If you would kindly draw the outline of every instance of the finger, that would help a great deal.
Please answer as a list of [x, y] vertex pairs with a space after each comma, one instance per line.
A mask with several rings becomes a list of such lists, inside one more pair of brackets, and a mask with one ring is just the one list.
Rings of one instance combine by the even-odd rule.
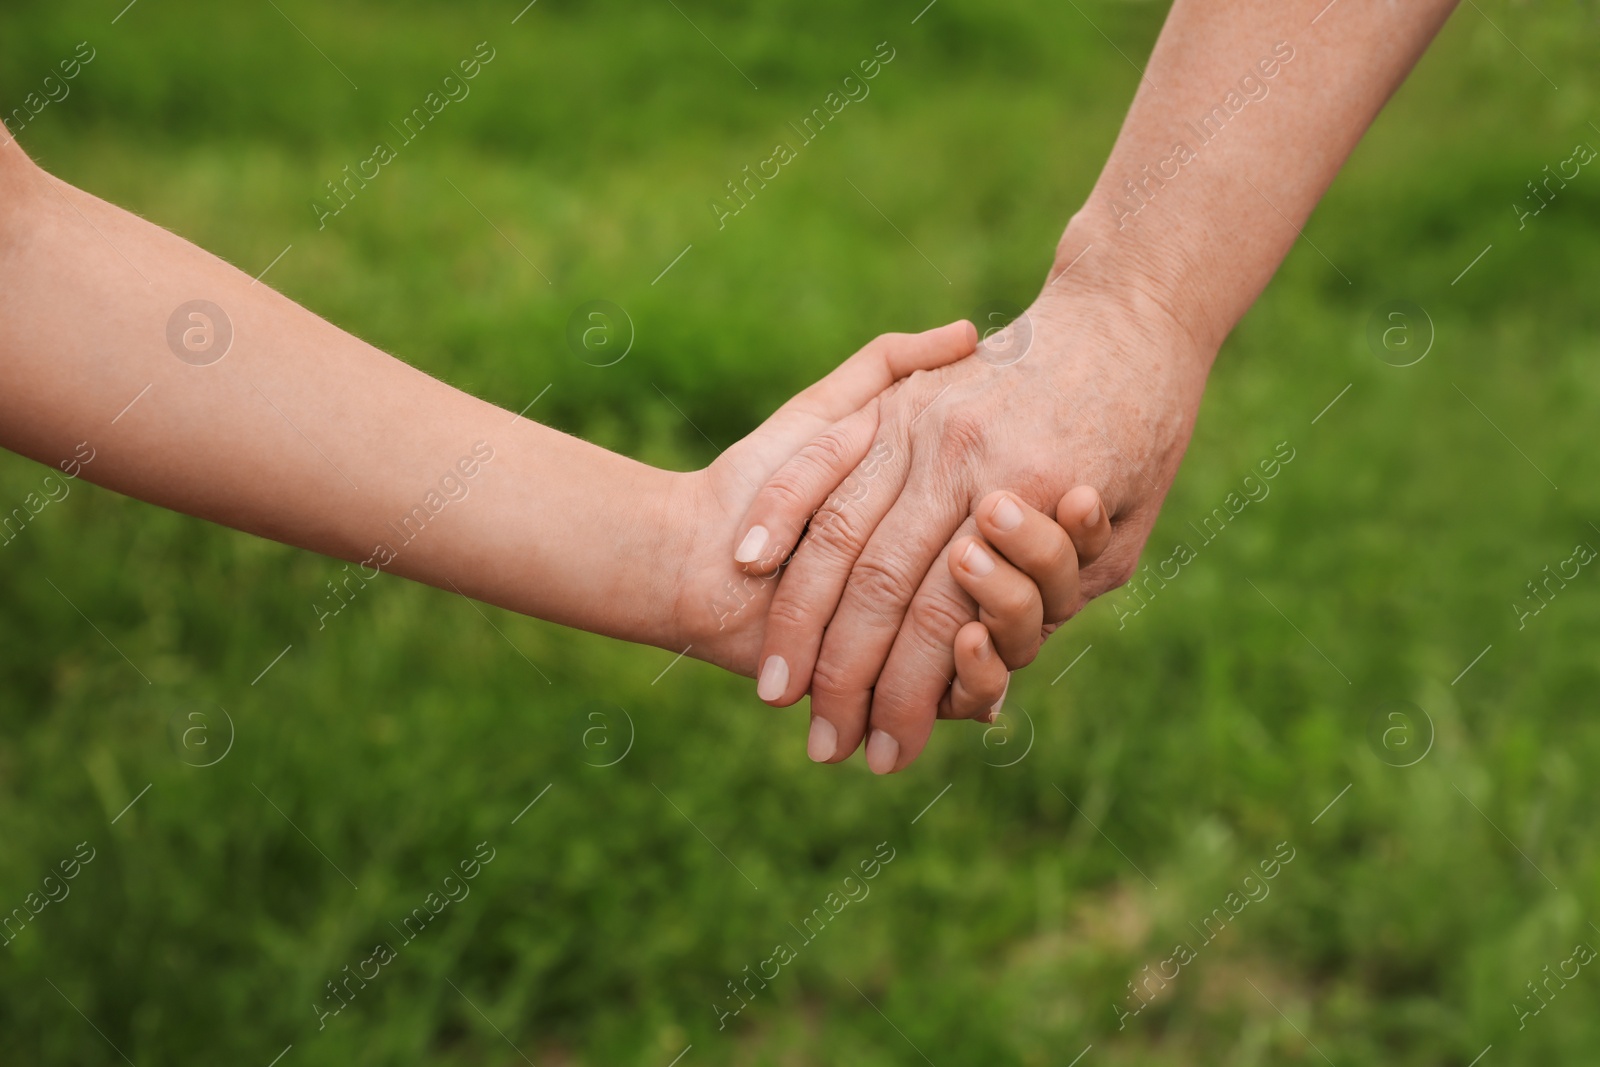
[[759, 491], [745, 518], [750, 525], [735, 548], [734, 559], [747, 573], [764, 576], [776, 571], [794, 548], [807, 525], [837, 489], [847, 497], [858, 489], [845, 483], [868, 456], [878, 425], [878, 402], [875, 396], [867, 405], [844, 417], [803, 447], [776, 472]]
[[[904, 447], [880, 438], [863, 462], [854, 469], [815, 514], [803, 539], [791, 557], [768, 611], [759, 659], [757, 696], [773, 706], [790, 706], [815, 687], [813, 672], [828, 627], [847, 592], [851, 572], [873, 532], [899, 496], [909, 468]], [[829, 711], [825, 716], [840, 730], [838, 739], [847, 756], [860, 741], [861, 721], [847, 730]], [[813, 713], [828, 710], [818, 708], [814, 697]], [[865, 704], [859, 717], [864, 721]]]
[[1080, 568], [1089, 566], [1103, 553], [1109, 543], [1112, 531], [1108, 512], [1097, 490], [1087, 485], [1076, 487], [1064, 495], [1057, 508], [1057, 521], [1074, 543]]
[[823, 378], [794, 397], [779, 410], [798, 408], [831, 422], [842, 418], [864, 405], [895, 382], [917, 371], [937, 368], [970, 355], [977, 348], [977, 330], [970, 321], [961, 320], [919, 333], [888, 333], [876, 337]]
[[[970, 505], [961, 500], [930, 471], [906, 478], [906, 485], [854, 561], [845, 587], [809, 667], [812, 713], [826, 717], [836, 728], [838, 745], [833, 760], [847, 758], [866, 733], [874, 686], [902, 627], [908, 606], [959, 524]], [[952, 644], [961, 625], [976, 618], [976, 605], [950, 581], [956, 601], [915, 664], [917, 670], [903, 672], [908, 702], [917, 705], [930, 726], [941, 698], [954, 679]], [[868, 763], [875, 770], [897, 767], [896, 737], [890, 736], [886, 756], [883, 741], [868, 750]], [[804, 546], [777, 592], [782, 597], [805, 550]], [[774, 648], [771, 617], [779, 614], [776, 600], [769, 616], [767, 649]], [[910, 735], [919, 750], [925, 741]], [[945, 567], [936, 570], [949, 582]]]
[[[960, 630], [972, 619], [975, 603], [954, 580], [947, 567], [933, 567], [925, 573], [888, 651], [871, 696], [868, 725], [867, 758], [870, 770], [881, 775], [908, 767], [926, 745], [947, 679], [954, 680], [954, 642]], [[968, 518], [960, 530], [964, 538], [976, 531], [975, 523]], [[831, 626], [824, 644], [825, 658], [835, 634]], [[886, 520], [879, 532], [888, 530], [890, 520]]]
[[[877, 337], [822, 380], [789, 401], [764, 426], [816, 420], [835, 424], [800, 450], [763, 487], [747, 510], [734, 543], [734, 561], [749, 574], [770, 574], [794, 548], [806, 524], [831, 491], [863, 460], [878, 418], [872, 401], [891, 385], [918, 370], [935, 369], [972, 353], [978, 336], [971, 323], [964, 320], [918, 334], [887, 334]], [[873, 405], [872, 417], [858, 417], [859, 410]]]
[[[961, 537], [952, 544], [947, 554], [948, 568], [958, 584], [979, 606], [979, 621], [985, 628], [1006, 667], [1013, 670], [1026, 666], [1036, 656], [1041, 640], [1041, 627], [1045, 618], [1041, 592], [1042, 585], [987, 547], [979, 537]], [[1066, 536], [1053, 521], [1034, 513], [1043, 524], [1053, 529], [1066, 546], [1066, 553], [1072, 560], [1073, 591], [1076, 587], [1076, 560]]]
[[[1036, 587], [1043, 604], [1042, 622], [1058, 622], [1068, 617], [1079, 605], [1079, 560], [1072, 539], [1055, 519], [1034, 509], [1015, 494], [998, 490], [984, 498], [975, 510], [979, 530], [992, 546]], [[1003, 653], [1014, 647], [995, 634]], [[982, 558], [975, 551], [970, 562], [981, 565]], [[1019, 666], [1008, 654], [1006, 661], [1015, 669]], [[1008, 585], [997, 589], [997, 593], [1012, 591]], [[984, 599], [973, 594], [982, 604]]]
[[980, 622], [969, 622], [958, 631], [953, 647], [956, 678], [940, 708], [940, 718], [987, 720], [997, 709], [1003, 699], [1010, 675], [1004, 663], [997, 654], [987, 628]]

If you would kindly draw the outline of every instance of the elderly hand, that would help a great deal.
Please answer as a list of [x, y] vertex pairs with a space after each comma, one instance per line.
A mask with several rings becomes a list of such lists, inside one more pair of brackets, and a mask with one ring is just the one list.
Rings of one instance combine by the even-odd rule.
[[[1053, 624], [1129, 578], [1190, 437], [1212, 352], [1204, 350], [1166, 311], [1134, 289], [1079, 282], [1048, 287], [1022, 317], [957, 363], [911, 375], [872, 412], [844, 421], [787, 462], [757, 495], [742, 526], [740, 559], [751, 573], [768, 574], [790, 557], [771, 605], [760, 654], [760, 696], [773, 705], [788, 706], [810, 691], [813, 715], [831, 724], [837, 743], [825, 762], [843, 761], [867, 735], [867, 761], [876, 774], [902, 769], [922, 751], [951, 671], [953, 639], [977, 610], [940, 558], [953, 541], [975, 533], [974, 511], [991, 490], [1004, 489], [1049, 515], [1069, 488], [1082, 484], [1099, 487], [1112, 520], [1111, 544], [1084, 576], [1073, 603], [1049, 604]], [[862, 493], [828, 495], [851, 476], [866, 488]], [[1025, 662], [1037, 651], [1036, 643], [1014, 651]]]

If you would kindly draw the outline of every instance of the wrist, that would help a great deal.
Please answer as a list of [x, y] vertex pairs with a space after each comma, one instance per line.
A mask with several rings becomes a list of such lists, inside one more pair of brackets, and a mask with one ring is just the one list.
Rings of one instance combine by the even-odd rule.
[[664, 592], [666, 627], [674, 651], [690, 650], [687, 654], [752, 678], [775, 576], [760, 578], [746, 574], [733, 562], [734, 526], [748, 509], [748, 485], [743, 476], [720, 462], [705, 470], [673, 475], [671, 497], [662, 524], [665, 557], [677, 562], [663, 571], [670, 586]]
[[695, 518], [707, 505], [705, 471], [666, 472], [661, 498], [656, 512], [650, 519], [659, 536], [657, 558], [662, 561], [652, 585], [654, 612], [662, 622], [662, 639], [653, 642], [663, 647], [675, 646], [676, 650], [704, 642], [704, 627], [695, 625], [697, 621], [692, 609], [696, 577], [703, 548], [697, 544]]
[[1205, 321], [1197, 322], [1193, 306], [1179, 293], [1162, 284], [1145, 268], [1136, 250], [1118, 244], [1116, 233], [1091, 224], [1080, 211], [1065, 232], [1048, 276], [1030, 313], [1037, 319], [1034, 330], [1071, 330], [1102, 339], [1109, 347], [1109, 358], [1159, 378], [1189, 382], [1202, 389], [1221, 342]]
[[701, 506], [701, 472], [679, 472], [648, 468], [646, 487], [634, 511], [637, 543], [643, 546], [637, 560], [641, 568], [635, 579], [636, 594], [621, 597], [617, 609], [632, 622], [631, 632], [620, 636], [677, 652], [700, 639], [685, 611], [685, 589], [691, 578], [699, 547], [696, 542], [695, 517]]
[[1202, 374], [1207, 373], [1223, 340], [1238, 320], [1212, 282], [1217, 271], [1184, 252], [1179, 241], [1165, 240], [1155, 248], [1130, 226], [1119, 227], [1110, 211], [1097, 211], [1102, 194], [1097, 190], [1088, 203], [1072, 217], [1060, 240], [1040, 298], [1046, 303], [1093, 301], [1112, 306], [1123, 318], [1168, 332], [1183, 342], [1181, 346], [1196, 361]]
[[[1031, 322], [1033, 355], [1018, 364], [1018, 371], [1043, 377], [1048, 383], [1037, 391], [1058, 396], [1062, 403], [1061, 465], [1071, 466], [1079, 480], [1099, 488], [1114, 517], [1170, 484], [1189, 439], [1217, 347], [1207, 338], [1197, 337], [1182, 315], [1148, 287], [1136, 267], [1109, 256], [1084, 269], [1100, 252], [1083, 241], [1081, 231], [1070, 230], [1062, 245], [1079, 263], [1062, 275], [1072, 258], [1057, 266], [1028, 313]], [[1101, 442], [1111, 445], [1108, 451], [1073, 443], [1071, 426], [1084, 420], [1086, 410]]]

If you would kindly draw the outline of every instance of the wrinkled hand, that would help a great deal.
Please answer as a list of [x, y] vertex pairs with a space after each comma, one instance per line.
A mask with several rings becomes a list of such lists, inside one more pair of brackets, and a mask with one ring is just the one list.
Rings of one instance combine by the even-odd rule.
[[753, 677], [775, 580], [747, 575], [731, 561], [742, 519], [761, 486], [803, 447], [843, 418], [875, 418], [880, 395], [908, 375], [945, 366], [972, 353], [978, 336], [972, 324], [961, 321], [917, 334], [891, 333], [877, 337], [819, 381], [794, 397], [746, 437], [728, 448], [707, 469], [681, 477], [667, 527], [682, 534], [674, 548], [663, 553], [664, 560], [676, 559], [673, 635], [688, 644], [688, 654], [741, 674]]
[[[770, 607], [760, 658], [762, 699], [783, 707], [811, 692], [812, 715], [827, 718], [838, 736], [831, 763], [847, 758], [868, 734], [867, 761], [876, 774], [900, 770], [916, 757], [927, 741], [941, 696], [952, 677], [951, 641], [977, 610], [939, 559], [951, 542], [976, 531], [970, 516], [985, 494], [1004, 487], [1048, 515], [1066, 490], [1080, 483], [1099, 487], [1112, 520], [1112, 542], [1098, 561], [1084, 571], [1077, 603], [1057, 606], [1058, 622], [1129, 578], [1189, 440], [1210, 359], [1166, 313], [1126, 292], [1113, 295], [1077, 288], [1046, 291], [1019, 319], [960, 362], [912, 375], [871, 411], [846, 419], [796, 455], [762, 488], [740, 530], [763, 549], [747, 569], [763, 575], [775, 569], [809, 524], [804, 540], [790, 558]], [[847, 478], [866, 488], [861, 493], [827, 495]]]

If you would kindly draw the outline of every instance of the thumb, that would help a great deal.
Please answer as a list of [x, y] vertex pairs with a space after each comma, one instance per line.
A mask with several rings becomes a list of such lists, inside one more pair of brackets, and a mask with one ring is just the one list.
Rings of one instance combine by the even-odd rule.
[[977, 329], [967, 319], [915, 334], [891, 333], [878, 336], [819, 381], [799, 394], [781, 408], [780, 413], [796, 406], [829, 422], [834, 422], [857, 410], [897, 381], [917, 371], [941, 367], [970, 355], [977, 348]]

